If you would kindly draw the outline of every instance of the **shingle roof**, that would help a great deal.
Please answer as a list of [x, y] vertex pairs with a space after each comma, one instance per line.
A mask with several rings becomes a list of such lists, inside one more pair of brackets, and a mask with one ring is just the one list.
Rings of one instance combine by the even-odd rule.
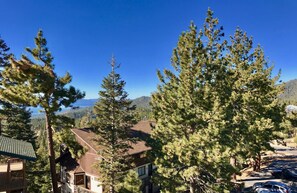
[[23, 159], [33, 161], [37, 160], [36, 159], [36, 157], [35, 152], [31, 143], [23, 141], [10, 138], [2, 136], [0, 136], [0, 155], [3, 155], [11, 157]]
[[[95, 139], [96, 135], [91, 129], [84, 128], [82, 129], [72, 129], [72, 132], [76, 135], [76, 139], [81, 145], [86, 146], [88, 147], [88, 151], [78, 160], [79, 166], [72, 170], [75, 173], [85, 172], [92, 175], [100, 177], [99, 176], [98, 171], [94, 166], [98, 161], [98, 156], [97, 152], [101, 150], [102, 149], [94, 139]], [[138, 137], [139, 140], [135, 143], [131, 144], [132, 149], [129, 149], [128, 154], [133, 156], [134, 155], [147, 151], [151, 149], [151, 147], [149, 147], [145, 144], [145, 140], [150, 134], [152, 129], [151, 125], [154, 125], [154, 122], [148, 121], [141, 121], [134, 125], [131, 129], [131, 133], [134, 137]]]
[[[144, 139], [150, 135], [151, 131], [151, 124], [155, 124], [153, 122], [149, 121], [140, 121], [135, 125], [131, 128], [132, 134], [140, 138], [136, 143], [131, 144], [132, 148], [128, 151], [128, 154], [131, 155], [139, 153], [150, 150], [152, 148], [147, 146], [146, 145]], [[101, 149], [98, 145], [94, 140], [96, 135], [89, 129], [72, 129], [72, 132], [78, 137], [88, 146], [94, 150], [95, 153]]]

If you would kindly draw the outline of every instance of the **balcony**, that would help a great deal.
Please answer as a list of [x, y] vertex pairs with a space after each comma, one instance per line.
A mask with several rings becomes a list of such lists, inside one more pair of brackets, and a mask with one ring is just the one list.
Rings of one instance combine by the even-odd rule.
[[76, 192], [79, 193], [96, 193], [92, 191], [85, 188], [81, 186], [76, 186]]
[[3, 191], [8, 191], [19, 192], [23, 191], [24, 188], [25, 190], [26, 182], [24, 176], [25, 175], [24, 168], [24, 163], [22, 160], [16, 159], [11, 159], [6, 163], [4, 163], [0, 164], [0, 192]]

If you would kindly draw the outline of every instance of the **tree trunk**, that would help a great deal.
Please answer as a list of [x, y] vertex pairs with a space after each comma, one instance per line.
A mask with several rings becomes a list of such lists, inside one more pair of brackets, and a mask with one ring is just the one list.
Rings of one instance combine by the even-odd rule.
[[190, 186], [190, 193], [195, 193], [194, 190], [193, 186], [191, 184]]
[[261, 156], [259, 152], [258, 157], [257, 161], [258, 159], [257, 166], [257, 171], [260, 171], [261, 163]]
[[46, 113], [45, 111], [46, 121], [47, 136], [48, 140], [48, 152], [50, 164], [51, 179], [52, 181], [53, 193], [58, 193], [58, 188], [56, 172], [55, 155], [54, 149], [53, 146], [53, 137], [51, 125], [51, 120], [47, 111]]
[[[111, 189], [110, 193], [115, 193], [115, 174], [116, 173], [112, 172], [111, 177], [111, 186], [110, 191]], [[112, 158], [111, 167], [113, 167], [113, 160]]]
[[[237, 161], [235, 157], [233, 156], [231, 156], [230, 161], [230, 165], [235, 168], [236, 168], [236, 163]], [[232, 180], [236, 181], [236, 175], [234, 172], [232, 175]]]
[[261, 155], [259, 154], [258, 153], [257, 157], [254, 158], [253, 172], [254, 171], [258, 171], [256, 172], [260, 171], [261, 163]]
[[194, 179], [191, 183], [190, 181], [190, 193], [202, 193], [203, 192], [201, 187], [198, 185], [197, 186], [197, 182], [196, 184]]

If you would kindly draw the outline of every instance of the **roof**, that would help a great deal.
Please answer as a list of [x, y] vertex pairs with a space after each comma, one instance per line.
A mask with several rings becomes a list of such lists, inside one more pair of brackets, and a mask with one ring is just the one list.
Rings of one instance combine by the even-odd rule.
[[[150, 147], [146, 146], [145, 142], [145, 138], [147, 138], [150, 134], [152, 129], [151, 126], [154, 123], [151, 121], [141, 121], [134, 125], [131, 129], [133, 137], [134, 136], [139, 138], [139, 139], [136, 143], [132, 143], [131, 146], [132, 147], [128, 152], [129, 155], [137, 154], [143, 152], [147, 151], [151, 149]], [[83, 129], [72, 129], [72, 131], [77, 137], [79, 142], [83, 145], [87, 145], [95, 153], [101, 150], [100, 146], [98, 144], [95, 140], [95, 138], [96, 134], [89, 129], [85, 128], [81, 128]]]
[[31, 143], [19, 140], [6, 137], [2, 136], [0, 136], [0, 155], [3, 155], [11, 157], [18, 158], [26, 160], [35, 161], [36, 159], [36, 157], [35, 152]]
[[[82, 145], [86, 147], [87, 145], [88, 150], [81, 158], [77, 160], [78, 165], [75, 165], [75, 170], [74, 168], [66, 167], [71, 169], [67, 171], [71, 171], [75, 173], [85, 172], [94, 176], [99, 176], [98, 171], [95, 166], [98, 161], [98, 156], [97, 152], [102, 149], [95, 140], [96, 134], [91, 130], [93, 129], [84, 128], [82, 129], [72, 129], [72, 131], [75, 135], [78, 142]], [[151, 126], [155, 122], [147, 121], [140, 121], [135, 125], [131, 128], [131, 132], [132, 136], [136, 137], [139, 139], [136, 143], [132, 143], [131, 148], [128, 152], [128, 154], [134, 157], [139, 157], [140, 153], [147, 151], [151, 149], [151, 148], [145, 145], [145, 140], [150, 134], [152, 130]], [[147, 163], [147, 159], [143, 158], [134, 160], [136, 164], [140, 164]]]

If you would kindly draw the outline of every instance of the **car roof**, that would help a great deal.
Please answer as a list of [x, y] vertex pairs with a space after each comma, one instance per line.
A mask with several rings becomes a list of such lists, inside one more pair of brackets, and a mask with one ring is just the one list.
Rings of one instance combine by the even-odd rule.
[[270, 181], [268, 181], [263, 184], [264, 186], [264, 184], [275, 185], [288, 188], [289, 187], [285, 184], [280, 182]]

